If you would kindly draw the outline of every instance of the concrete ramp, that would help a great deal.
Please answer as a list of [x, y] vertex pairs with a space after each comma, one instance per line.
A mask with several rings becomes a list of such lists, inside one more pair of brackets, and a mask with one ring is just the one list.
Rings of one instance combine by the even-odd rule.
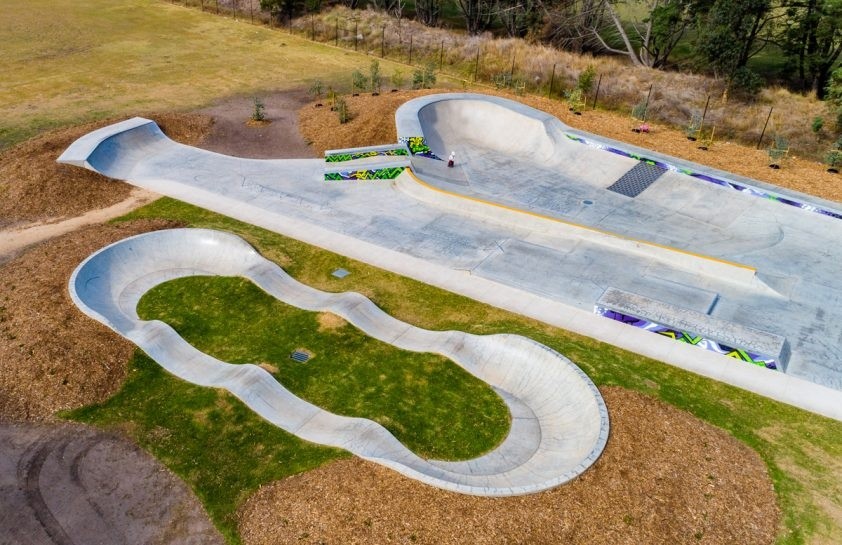
[[[607, 411], [598, 389], [574, 363], [544, 345], [517, 335], [478, 336], [456, 331], [427, 331], [395, 319], [358, 293], [326, 293], [299, 283], [234, 234], [202, 229], [176, 229], [133, 236], [102, 249], [87, 258], [73, 273], [68, 287], [73, 301], [83, 312], [131, 340], [172, 374], [197, 385], [227, 389], [267, 421], [306, 440], [343, 449], [431, 485], [456, 492], [486, 496], [505, 496], [532, 493], [557, 486], [576, 477], [596, 461], [606, 444], [609, 428]], [[164, 322], [140, 320], [135, 309], [143, 294], [166, 280], [195, 275], [244, 276], [279, 300], [306, 310], [335, 313], [371, 336], [405, 350], [439, 353], [493, 387], [509, 408], [512, 418], [510, 432], [502, 444], [484, 456], [464, 462], [425, 460], [412, 453], [380, 425], [370, 420], [336, 415], [298, 398], [257, 365], [234, 365], [216, 359], [195, 349]]]

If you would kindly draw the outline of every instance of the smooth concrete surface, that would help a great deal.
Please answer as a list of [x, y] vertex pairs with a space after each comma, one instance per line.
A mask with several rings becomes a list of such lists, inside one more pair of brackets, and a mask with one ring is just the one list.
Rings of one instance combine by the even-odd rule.
[[[411, 165], [424, 182], [449, 193], [447, 202], [428, 202], [404, 191], [413, 179], [407, 171], [393, 182], [323, 182], [325, 160], [249, 160], [220, 155], [169, 141], [152, 122], [137, 120], [132, 128], [114, 126], [80, 138], [60, 157], [140, 186], [416, 279], [506, 309], [834, 418], [842, 418], [842, 297], [834, 263], [840, 262], [842, 231], [837, 220], [734, 192], [670, 171], [634, 200], [603, 189], [635, 164], [633, 160], [562, 138], [553, 140], [563, 161], [536, 155], [528, 161], [507, 153], [504, 144], [476, 141], [457, 146], [457, 167], [449, 170], [443, 162], [415, 156]], [[792, 351], [786, 374], [751, 366], [594, 315], [595, 303], [609, 286], [786, 338]], [[750, 282], [709, 271], [693, 271], [667, 259], [655, 259], [627, 247], [607, 245], [547, 228], [549, 222], [511, 221], [518, 209], [523, 216], [538, 215], [756, 269]], [[487, 99], [518, 113], [529, 112], [559, 127], [559, 121], [511, 101], [477, 95], [435, 95], [409, 102], [397, 112], [399, 136], [424, 136], [419, 110], [433, 102], [469, 96], [468, 107]], [[514, 121], [501, 137], [512, 141], [529, 137], [516, 132]], [[467, 201], [493, 203], [485, 214]], [[808, 202], [828, 203], [780, 190]], [[694, 164], [697, 171], [722, 174]], [[446, 155], [452, 150], [432, 148], [435, 153]], [[500, 205], [513, 210], [510, 215], [500, 213]]]
[[[95, 252], [74, 271], [68, 287], [73, 301], [82, 311], [138, 345], [170, 373], [198, 385], [227, 389], [269, 422], [304, 439], [344, 449], [429, 484], [456, 492], [487, 496], [506, 496], [544, 491], [574, 478], [595, 462], [606, 444], [609, 430], [608, 414], [599, 391], [580, 369], [558, 353], [530, 339], [514, 335], [478, 336], [456, 331], [427, 331], [390, 317], [360, 293], [327, 293], [301, 284], [259, 254], [241, 238], [225, 232], [201, 229], [172, 229], [130, 237]], [[406, 350], [441, 354], [493, 387], [508, 406], [512, 419], [511, 430], [502, 444], [482, 457], [458, 463], [422, 459], [408, 450], [384, 428], [371, 420], [334, 415], [293, 395], [257, 365], [235, 365], [220, 361], [195, 349], [164, 322], [140, 320], [135, 309], [142, 296], [158, 284], [176, 278], [197, 275], [244, 276], [281, 301], [306, 310], [334, 313], [374, 338]]]

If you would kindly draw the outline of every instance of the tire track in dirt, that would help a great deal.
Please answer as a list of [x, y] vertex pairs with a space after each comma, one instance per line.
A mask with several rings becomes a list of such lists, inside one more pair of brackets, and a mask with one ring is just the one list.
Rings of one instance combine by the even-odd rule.
[[23, 543], [35, 545], [85, 545], [99, 543], [114, 545], [150, 543], [222, 543], [222, 539], [213, 527], [198, 502], [183, 483], [161, 467], [159, 463], [136, 446], [117, 436], [84, 426], [72, 424], [50, 425], [0, 424], [0, 537], [0, 543]]

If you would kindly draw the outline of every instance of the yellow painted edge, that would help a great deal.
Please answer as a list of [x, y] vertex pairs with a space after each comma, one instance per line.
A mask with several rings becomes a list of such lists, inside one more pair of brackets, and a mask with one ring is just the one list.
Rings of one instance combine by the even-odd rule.
[[702, 259], [756, 272], [756, 268], [742, 264], [684, 250], [652, 242], [623, 236], [615, 233], [541, 214], [482, 199], [445, 190], [429, 184], [418, 177], [410, 167], [404, 170], [419, 184], [434, 191], [447, 195], [476, 202], [482, 204], [531, 216], [576, 228], [585, 230], [640, 244], [659, 248]]

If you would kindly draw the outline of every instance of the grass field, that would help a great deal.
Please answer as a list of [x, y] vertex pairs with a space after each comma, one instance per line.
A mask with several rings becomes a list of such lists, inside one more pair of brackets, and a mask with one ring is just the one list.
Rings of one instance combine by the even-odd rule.
[[[158, 319], [169, 324], [192, 345], [217, 358], [230, 363], [260, 363], [297, 396], [337, 414], [372, 419], [385, 427], [411, 450], [425, 457], [437, 459], [470, 459], [488, 452], [505, 438], [509, 427], [508, 408], [492, 389], [443, 357], [434, 354], [406, 352], [368, 336], [335, 315], [304, 311], [276, 300], [243, 278], [190, 277], [167, 282], [151, 290], [140, 301], [137, 312], [142, 319]], [[305, 365], [289, 357], [293, 350], [305, 350], [313, 356]]]
[[[353, 68], [367, 68], [370, 60], [350, 52], [342, 52], [279, 31], [155, 0], [88, 0], [81, 2], [74, 0], [0, 0], [0, 41], [3, 45], [0, 66], [0, 149], [50, 128], [118, 115], [199, 107], [224, 96], [235, 94], [257, 94], [266, 89], [278, 90], [306, 86], [317, 77], [327, 82], [348, 79]], [[384, 63], [384, 73], [390, 73], [389, 63]], [[33, 39], [42, 34], [50, 39]]]
[[[832, 543], [842, 530], [842, 424], [621, 350], [614, 347], [536, 322], [248, 225], [166, 198], [126, 216], [130, 218], [171, 218], [192, 226], [222, 229], [239, 234], [300, 281], [326, 291], [357, 291], [365, 294], [387, 312], [400, 319], [428, 329], [457, 329], [477, 334], [518, 333], [542, 342], [573, 360], [599, 385], [617, 385], [653, 395], [725, 430], [756, 450], [768, 466], [783, 514], [779, 544]], [[83, 409], [70, 415], [73, 419], [123, 429], [191, 484], [231, 543], [237, 543], [234, 509], [258, 485], [313, 467], [342, 453], [316, 447], [267, 426], [229, 395], [216, 391], [202, 390], [172, 378], [140, 354], [135, 359], [130, 380], [120, 394], [100, 406]], [[339, 266], [353, 273], [342, 281], [329, 274]], [[296, 344], [288, 335], [279, 336], [277, 342]], [[363, 351], [358, 356], [368, 358], [375, 352]], [[214, 303], [199, 304], [199, 311]], [[210, 324], [200, 321], [198, 327], [206, 327]]]

